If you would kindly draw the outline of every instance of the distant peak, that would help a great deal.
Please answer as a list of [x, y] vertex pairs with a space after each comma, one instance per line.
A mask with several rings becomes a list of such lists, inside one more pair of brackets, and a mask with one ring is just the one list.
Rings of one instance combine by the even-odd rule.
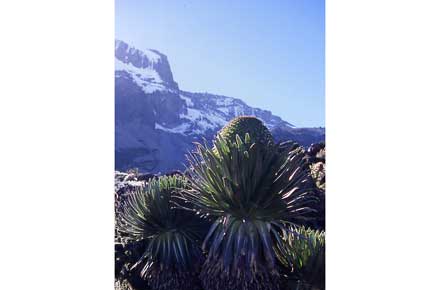
[[164, 55], [156, 50], [149, 49], [143, 50], [143, 51], [136, 48], [123, 41], [119, 40], [115, 40], [115, 52], [117, 57], [119, 55], [124, 57], [126, 59], [121, 59], [119, 60], [126, 62], [124, 61], [128, 60], [129, 56], [133, 56], [138, 58], [151, 65], [160, 62], [162, 58], [166, 59], [165, 55]]
[[[133, 78], [141, 78], [139, 81], [143, 83], [148, 79], [152, 80], [156, 83], [164, 83], [172, 89], [178, 89], [178, 84], [174, 81], [172, 73], [167, 57], [158, 51], [153, 49], [140, 50], [122, 40], [116, 39], [115, 42], [115, 55], [117, 62], [116, 70], [124, 70], [133, 74]], [[142, 78], [142, 75], [146, 76]]]

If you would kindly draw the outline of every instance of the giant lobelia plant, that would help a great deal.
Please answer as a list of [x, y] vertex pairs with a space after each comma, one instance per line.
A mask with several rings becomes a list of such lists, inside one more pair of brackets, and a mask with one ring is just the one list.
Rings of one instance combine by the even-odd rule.
[[164, 290], [175, 289], [190, 290], [199, 289], [198, 271], [203, 258], [200, 246], [203, 235], [203, 225], [200, 220], [193, 212], [182, 209], [175, 205], [174, 196], [175, 192], [187, 186], [187, 181], [184, 177], [175, 175], [170, 177], [166, 176], [150, 180], [146, 187], [138, 189], [127, 197], [126, 201], [121, 205], [116, 222], [116, 230], [119, 240], [125, 244], [142, 242], [146, 245], [146, 249], [142, 256], [132, 268], [141, 267], [140, 274], [142, 278], [146, 279], [152, 290]]
[[190, 168], [189, 187], [181, 192], [181, 198], [203, 216], [211, 218], [213, 223], [202, 245], [208, 254], [202, 268], [200, 277], [205, 290], [230, 290], [241, 289], [245, 290], [280, 289], [280, 279], [276, 251], [287, 251], [282, 233], [288, 231], [293, 225], [300, 224], [312, 218], [314, 211], [313, 207], [317, 199], [313, 191], [313, 185], [304, 152], [301, 147], [262, 142], [247, 133], [243, 136], [237, 135], [233, 138], [226, 139], [220, 133], [214, 141], [214, 149], [202, 144], [197, 144], [197, 150], [189, 155]]

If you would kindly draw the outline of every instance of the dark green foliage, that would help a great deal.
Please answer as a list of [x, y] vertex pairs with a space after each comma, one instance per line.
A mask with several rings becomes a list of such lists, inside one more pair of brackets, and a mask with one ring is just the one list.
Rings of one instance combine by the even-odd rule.
[[268, 129], [263, 123], [263, 122], [255, 117], [249, 116], [241, 116], [233, 119], [224, 127], [218, 133], [217, 137], [221, 137], [225, 140], [234, 142], [238, 134], [243, 141], [247, 132], [252, 139], [252, 142], [262, 143], [260, 144], [266, 145], [274, 143], [272, 135]]
[[288, 250], [287, 253], [276, 252], [280, 261], [285, 267], [289, 269], [288, 280], [290, 285], [295, 284], [307, 285], [312, 287], [315, 289], [325, 289], [325, 232], [308, 228], [303, 227], [293, 227], [291, 228], [283, 234], [283, 240], [285, 243]]
[[198, 281], [198, 267], [203, 260], [202, 252], [199, 245], [204, 234], [202, 224], [199, 218], [191, 212], [177, 207], [174, 200], [174, 191], [187, 187], [187, 182], [184, 177], [175, 175], [162, 177], [150, 180], [146, 187], [137, 190], [128, 196], [117, 214], [116, 227], [119, 242], [126, 244], [141, 242], [146, 246], [143, 254], [132, 268], [140, 267], [140, 276], [147, 280], [151, 289], [185, 289], [192, 290], [197, 289]]
[[[204, 247], [208, 255], [200, 276], [205, 290], [236, 290], [279, 289], [280, 281], [276, 252], [287, 253], [282, 233], [286, 231], [294, 224], [300, 224], [313, 218], [314, 206], [317, 200], [312, 189], [313, 185], [303, 148], [296, 146], [272, 144], [269, 135], [258, 125], [251, 132], [260, 132], [258, 138], [254, 138], [246, 131], [249, 127], [238, 125], [239, 130], [224, 130], [214, 141], [214, 149], [198, 144], [197, 151], [190, 155], [191, 173], [190, 182], [187, 189], [182, 190], [182, 199], [204, 216], [211, 217], [214, 221], [204, 241]], [[236, 124], [261, 124], [254, 118], [246, 118], [247, 121], [242, 123], [240, 118]], [[236, 128], [232, 125], [227, 128]]]

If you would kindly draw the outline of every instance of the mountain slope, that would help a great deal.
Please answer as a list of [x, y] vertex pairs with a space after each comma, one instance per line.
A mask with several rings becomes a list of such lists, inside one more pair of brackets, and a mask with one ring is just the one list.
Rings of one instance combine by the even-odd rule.
[[193, 93], [180, 90], [173, 77], [170, 65], [166, 56], [155, 50], [139, 50], [120, 40], [115, 41], [115, 130], [115, 149], [116, 169], [121, 170], [136, 167], [141, 171], [145, 171], [157, 173], [184, 168], [185, 154], [193, 148], [193, 142], [200, 141], [204, 138], [210, 141], [218, 130], [234, 117], [241, 115], [253, 115], [261, 119], [272, 131], [276, 139], [293, 139], [305, 145], [314, 142], [322, 141], [324, 137], [324, 128], [318, 128], [309, 129], [303, 128], [296, 128], [291, 124], [274, 115], [269, 111], [250, 107], [239, 99], [206, 93]]

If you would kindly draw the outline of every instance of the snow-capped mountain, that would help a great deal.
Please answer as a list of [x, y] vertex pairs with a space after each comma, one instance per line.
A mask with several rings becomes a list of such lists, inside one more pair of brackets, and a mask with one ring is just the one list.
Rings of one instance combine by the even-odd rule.
[[141, 87], [143, 91], [147, 94], [157, 91], [163, 91], [178, 90], [178, 86], [176, 82], [174, 82], [172, 73], [166, 56], [155, 50], [148, 50], [142, 51], [130, 46], [123, 41], [115, 40], [115, 72], [127, 72], [136, 84]]
[[[206, 93], [193, 93], [180, 90], [173, 77], [167, 57], [163, 54], [155, 50], [140, 50], [116, 39], [115, 46], [115, 84], [116, 122], [116, 169], [123, 170], [134, 167], [142, 171], [155, 172], [164, 172], [177, 169], [183, 169], [185, 160], [184, 156], [193, 146], [193, 141], [200, 141], [203, 137], [210, 141], [216, 132], [234, 117], [242, 115], [253, 115], [261, 119], [274, 133], [274, 137], [280, 139], [289, 139], [290, 135], [298, 133], [297, 129], [291, 124], [274, 115], [269, 111], [251, 107], [239, 99]], [[324, 129], [314, 129], [312, 142], [324, 140]], [[301, 128], [301, 133], [295, 135], [307, 135], [307, 129]]]

